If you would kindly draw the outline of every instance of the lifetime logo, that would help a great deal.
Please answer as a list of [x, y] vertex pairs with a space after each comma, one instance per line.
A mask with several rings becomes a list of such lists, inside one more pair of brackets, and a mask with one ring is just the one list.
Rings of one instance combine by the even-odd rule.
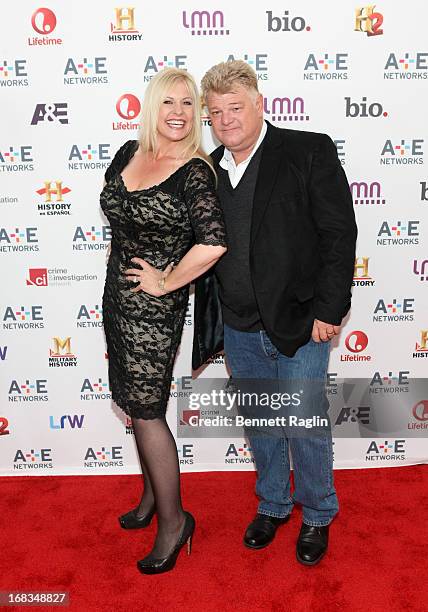
[[56, 103], [40, 103], [36, 105], [31, 122], [31, 125], [36, 125], [41, 122], [67, 124], [69, 123], [68, 116], [68, 104], [64, 102], [60, 102]]
[[349, 333], [345, 339], [345, 345], [347, 349], [351, 354], [341, 354], [340, 359], [342, 361], [348, 362], [361, 361], [371, 361], [371, 355], [360, 355], [359, 353], [363, 352], [367, 347], [369, 343], [368, 337], [363, 331], [359, 330], [354, 330]]
[[365, 33], [370, 37], [383, 34], [383, 30], [381, 27], [383, 24], [383, 14], [374, 11], [376, 5], [368, 5], [368, 6], [356, 8], [355, 15], [354, 31]]
[[376, 181], [369, 183], [365, 181], [355, 181], [350, 184], [350, 189], [352, 194], [354, 205], [385, 205], [386, 201], [382, 195], [380, 182]]
[[27, 40], [29, 46], [45, 46], [60, 45], [64, 42], [59, 38], [51, 38], [49, 37], [55, 29], [57, 24], [56, 14], [50, 8], [38, 8], [32, 15], [31, 20], [31, 24], [35, 32], [43, 36], [41, 38], [37, 37], [29, 38]]
[[271, 120], [279, 122], [286, 121], [292, 122], [293, 121], [308, 121], [310, 116], [306, 114], [304, 100], [300, 97], [293, 98], [285, 97], [276, 97], [272, 99], [264, 97], [263, 103], [265, 115], [270, 116]]
[[192, 36], [225, 36], [230, 34], [230, 30], [225, 27], [225, 19], [223, 11], [218, 10], [211, 12], [205, 10], [201, 11], [182, 11], [182, 23], [185, 29], [190, 29]]

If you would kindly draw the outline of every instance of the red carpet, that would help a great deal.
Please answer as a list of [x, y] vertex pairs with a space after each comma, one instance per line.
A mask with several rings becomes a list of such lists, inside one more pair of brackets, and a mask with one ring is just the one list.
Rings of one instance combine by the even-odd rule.
[[[160, 576], [142, 576], [134, 563], [148, 552], [153, 538], [154, 527], [129, 533], [119, 528], [116, 516], [134, 506], [137, 500], [140, 482], [139, 476], [31, 477], [0, 477], [2, 526], [0, 570], [0, 590], [67, 590], [71, 593], [69, 610], [83, 611], [203, 612], [260, 610], [274, 612], [403, 611], [427, 609], [426, 582], [428, 526], [428, 465], [336, 472], [336, 484], [342, 509], [331, 528], [329, 554], [318, 566], [310, 568], [299, 565], [295, 558], [295, 542], [300, 526], [300, 511], [296, 509], [290, 522], [280, 529], [272, 546], [260, 551], [247, 550], [241, 543], [244, 528], [254, 514], [256, 501], [253, 491], [254, 473], [230, 473], [186, 474], [182, 476], [185, 505], [196, 516], [197, 526], [190, 558], [182, 550], [174, 571]], [[44, 606], [37, 610], [54, 610]]]

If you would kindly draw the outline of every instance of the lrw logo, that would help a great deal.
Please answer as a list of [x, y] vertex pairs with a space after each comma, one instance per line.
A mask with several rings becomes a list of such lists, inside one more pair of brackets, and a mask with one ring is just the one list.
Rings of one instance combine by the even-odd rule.
[[311, 27], [307, 25], [305, 19], [299, 16], [290, 17], [288, 10], [284, 10], [284, 15], [280, 17], [274, 16], [272, 11], [266, 11], [267, 17], [267, 30], [270, 32], [292, 32], [311, 31]]
[[83, 425], [84, 415], [73, 415], [64, 415], [60, 417], [56, 423], [53, 415], [49, 416], [49, 421], [50, 429], [64, 429], [67, 427], [74, 429], [76, 428], [81, 429]]
[[374, 118], [382, 116], [387, 118], [388, 114], [385, 110], [384, 112], [382, 105], [380, 103], [376, 102], [369, 104], [367, 101], [367, 97], [363, 97], [361, 103], [351, 102], [351, 97], [345, 97], [345, 116], [352, 118], [358, 117], [363, 118], [373, 117]]
[[199, 36], [218, 36], [229, 35], [230, 31], [225, 26], [225, 21], [223, 12], [219, 10], [211, 12], [204, 10], [200, 11], [183, 11], [182, 16], [182, 24], [186, 29], [190, 29], [192, 36], [196, 35]]

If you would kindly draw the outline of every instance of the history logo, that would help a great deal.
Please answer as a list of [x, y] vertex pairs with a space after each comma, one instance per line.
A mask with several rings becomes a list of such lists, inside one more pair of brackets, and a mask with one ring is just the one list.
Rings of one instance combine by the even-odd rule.
[[356, 8], [354, 22], [354, 31], [364, 33], [369, 37], [380, 35], [384, 33], [382, 28], [383, 22], [383, 15], [375, 10], [376, 4]]
[[375, 285], [375, 281], [369, 274], [369, 257], [356, 257], [354, 267], [354, 275], [352, 283], [352, 286], [358, 286], [371, 287]]
[[420, 334], [420, 340], [415, 344], [415, 348], [413, 354], [413, 358], [428, 358], [428, 329], [426, 330], [421, 330]]
[[120, 7], [115, 9], [114, 22], [110, 24], [110, 33], [108, 39], [110, 42], [141, 41], [143, 37], [142, 33], [136, 28], [135, 13], [135, 7]]
[[44, 186], [37, 190], [36, 193], [43, 198], [43, 203], [37, 203], [37, 209], [40, 215], [41, 216], [59, 216], [70, 215], [71, 203], [64, 200], [64, 196], [71, 192], [71, 189], [63, 184], [61, 180], [44, 180]]
[[48, 363], [49, 367], [77, 367], [77, 358], [71, 349], [71, 337], [61, 338], [57, 336], [52, 338], [53, 344], [53, 348], [49, 349], [49, 361]]

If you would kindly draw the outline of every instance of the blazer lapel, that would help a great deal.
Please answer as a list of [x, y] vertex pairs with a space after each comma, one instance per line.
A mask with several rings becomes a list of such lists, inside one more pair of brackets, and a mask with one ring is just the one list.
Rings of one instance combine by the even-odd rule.
[[280, 131], [268, 122], [268, 128], [263, 144], [263, 149], [259, 167], [258, 176], [254, 195], [252, 215], [250, 242], [250, 248], [255, 239], [266, 209], [269, 203], [272, 190], [276, 181], [279, 169], [282, 159], [281, 151], [283, 143]]

